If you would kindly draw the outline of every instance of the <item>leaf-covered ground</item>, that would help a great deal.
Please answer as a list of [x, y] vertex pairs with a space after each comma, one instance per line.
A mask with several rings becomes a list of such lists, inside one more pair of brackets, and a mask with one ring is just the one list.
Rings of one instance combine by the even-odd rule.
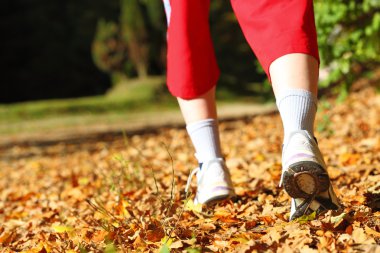
[[0, 251], [49, 252], [153, 252], [263, 252], [315, 252], [380, 252], [380, 96], [372, 86], [351, 94], [342, 104], [332, 100], [320, 104], [316, 134], [328, 165], [328, 170], [338, 195], [345, 208], [343, 213], [328, 213], [312, 221], [304, 220], [289, 222], [289, 197], [278, 186], [281, 170], [281, 150], [282, 128], [279, 116], [274, 114], [221, 123], [220, 129], [224, 152], [238, 196], [235, 202], [227, 201], [199, 210], [183, 192], [189, 172], [196, 166], [191, 144], [184, 129], [158, 129], [156, 133], [74, 143], [60, 143], [48, 146], [18, 146], [0, 150]]

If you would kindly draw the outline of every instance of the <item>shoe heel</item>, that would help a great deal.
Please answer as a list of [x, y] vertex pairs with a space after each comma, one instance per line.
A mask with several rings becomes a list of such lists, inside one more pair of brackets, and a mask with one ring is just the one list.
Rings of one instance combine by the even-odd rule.
[[305, 199], [318, 194], [325, 191], [329, 189], [330, 183], [329, 176], [325, 170], [322, 166], [315, 162], [309, 161], [301, 161], [303, 162], [298, 162], [291, 165], [289, 167], [284, 173], [283, 178], [283, 185], [286, 192], [293, 198], [303, 198]]

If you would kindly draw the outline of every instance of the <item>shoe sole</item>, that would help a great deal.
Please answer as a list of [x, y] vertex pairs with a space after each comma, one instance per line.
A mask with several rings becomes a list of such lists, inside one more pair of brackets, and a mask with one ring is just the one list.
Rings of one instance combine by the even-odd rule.
[[[234, 191], [230, 189], [226, 191], [227, 190], [220, 190], [220, 189], [217, 191], [212, 191], [213, 193], [213, 197], [210, 198], [203, 201], [204, 202], [199, 202], [207, 205], [211, 205], [224, 200], [234, 198], [232, 197], [236, 196], [236, 195]], [[215, 187], [218, 188], [220, 187]]]
[[212, 205], [220, 202], [226, 200], [233, 198], [234, 197], [229, 194], [226, 195], [223, 195], [212, 198], [208, 200], [205, 204], [208, 205]]
[[284, 173], [283, 178], [283, 182], [284, 190], [293, 198], [302, 198], [306, 199], [317, 195], [322, 192], [327, 191], [330, 185], [329, 177], [327, 173], [323, 167], [319, 164], [315, 162], [309, 161], [302, 161], [290, 165], [288, 169]]

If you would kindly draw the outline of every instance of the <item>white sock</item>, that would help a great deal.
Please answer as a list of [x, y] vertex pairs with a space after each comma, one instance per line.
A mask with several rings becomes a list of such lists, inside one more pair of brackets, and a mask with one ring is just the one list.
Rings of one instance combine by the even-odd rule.
[[282, 119], [284, 131], [284, 143], [286, 143], [289, 135], [291, 132], [299, 130], [305, 130], [309, 132], [311, 136], [314, 136], [314, 122], [317, 109], [317, 97], [312, 93], [306, 90], [300, 89], [287, 89], [280, 92], [276, 98], [276, 103]]
[[196, 151], [196, 156], [199, 163], [205, 162], [209, 160], [222, 157], [220, 143], [218, 127], [217, 120], [213, 119], [207, 119], [188, 124], [186, 128]]

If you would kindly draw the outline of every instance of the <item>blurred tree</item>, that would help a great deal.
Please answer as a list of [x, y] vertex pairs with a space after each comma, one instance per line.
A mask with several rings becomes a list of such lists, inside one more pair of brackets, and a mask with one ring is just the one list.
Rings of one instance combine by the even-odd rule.
[[150, 50], [149, 49], [150, 67], [150, 74], [161, 74], [165, 71], [166, 53], [166, 28], [165, 13], [163, 7], [162, 0], [158, 1], [144, 0], [146, 9], [146, 15], [149, 20], [147, 23], [147, 28], [149, 32]]
[[163, 53], [165, 50], [165, 41], [164, 37], [165, 31], [165, 23], [163, 14], [162, 3], [159, 1], [125, 0], [120, 0], [120, 15], [118, 23], [100, 20], [97, 26], [97, 30], [93, 45], [93, 57], [95, 62], [100, 69], [113, 75], [120, 76], [121, 73], [132, 78], [136, 73], [138, 77], [145, 77], [150, 74], [162, 74], [164, 69], [163, 58]]
[[128, 59], [126, 45], [122, 39], [121, 39], [119, 26], [115, 22], [111, 21], [107, 21], [101, 18], [98, 22], [95, 36], [94, 40], [92, 44], [92, 51], [93, 59], [98, 68], [105, 72], [111, 74], [113, 82], [117, 82], [118, 78], [124, 76], [124, 66]]
[[121, 9], [120, 20], [121, 34], [122, 38], [126, 43], [128, 47], [129, 56], [135, 67], [139, 77], [145, 77], [148, 75], [149, 61], [149, 54], [150, 46], [148, 26], [149, 19], [146, 14], [146, 6], [142, 1], [138, 0], [121, 0]]

